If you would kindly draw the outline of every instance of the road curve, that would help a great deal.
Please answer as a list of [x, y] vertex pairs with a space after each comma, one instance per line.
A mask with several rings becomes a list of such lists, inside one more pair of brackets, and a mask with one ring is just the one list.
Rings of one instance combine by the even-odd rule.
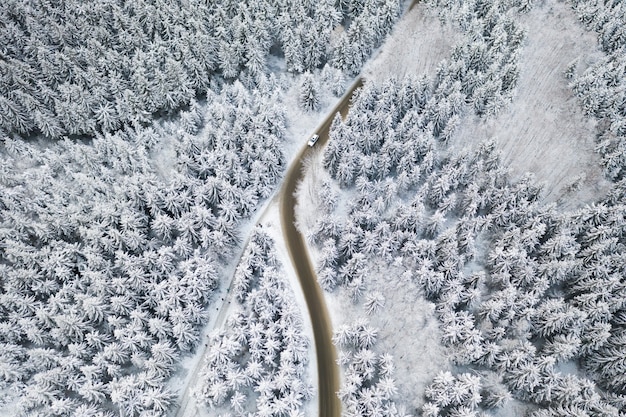
[[[304, 238], [295, 227], [295, 209], [296, 201], [295, 194], [296, 186], [302, 178], [303, 168], [303, 159], [311, 149], [306, 146], [300, 153], [292, 164], [284, 180], [280, 195], [280, 210], [282, 230], [292, 263], [301, 284], [311, 319], [316, 348], [318, 380], [319, 412], [319, 417], [341, 417], [341, 404], [336, 394], [339, 389], [339, 372], [336, 360], [336, 353], [332, 340], [332, 327], [322, 291], [318, 283], [314, 268], [310, 260]], [[337, 111], [344, 117], [347, 113], [354, 90], [361, 86], [363, 81], [360, 77], [350, 88], [316, 131], [320, 138], [315, 147], [322, 147], [328, 140], [330, 127]]]

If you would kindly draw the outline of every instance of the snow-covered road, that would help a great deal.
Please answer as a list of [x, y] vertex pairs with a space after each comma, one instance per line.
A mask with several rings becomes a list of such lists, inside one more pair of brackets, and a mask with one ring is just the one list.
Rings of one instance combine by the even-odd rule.
[[[315, 342], [317, 360], [318, 382], [319, 415], [326, 417], [339, 417], [341, 413], [341, 403], [336, 394], [339, 389], [339, 370], [337, 365], [335, 348], [332, 342], [332, 327], [322, 291], [318, 284], [316, 275], [303, 237], [297, 229], [295, 224], [296, 186], [301, 181], [303, 169], [303, 160], [311, 149], [307, 147], [301, 151], [297, 158], [291, 166], [284, 180], [280, 196], [281, 223], [285, 240], [293, 266], [297, 274], [304, 293], [311, 320]], [[353, 92], [362, 85], [363, 79], [357, 79], [316, 131], [320, 138], [316, 146], [321, 147], [328, 141], [330, 127], [336, 113], [340, 112], [343, 118], [347, 114]]]

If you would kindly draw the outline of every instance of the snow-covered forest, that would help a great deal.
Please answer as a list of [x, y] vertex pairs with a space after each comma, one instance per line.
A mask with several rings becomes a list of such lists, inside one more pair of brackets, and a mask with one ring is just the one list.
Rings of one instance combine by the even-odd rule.
[[294, 296], [282, 278], [284, 271], [276, 256], [273, 240], [261, 229], [256, 229], [237, 269], [234, 284], [234, 294], [240, 305], [240, 310], [231, 317], [227, 327], [212, 335], [209, 344], [209, 354], [200, 374], [201, 381], [196, 393], [197, 398], [213, 408], [224, 407], [237, 415], [243, 415], [247, 412], [252, 412], [259, 417], [279, 415], [301, 415], [304, 403], [312, 397], [313, 389], [305, 373], [305, 366], [308, 360], [308, 346], [310, 342], [303, 332], [303, 319], [294, 301]]
[[[626, 2], [619, 0], [426, 0], [413, 10], [402, 0], [122, 1], [105, 0], [29, 1], [8, 0], [0, 4], [0, 415], [24, 417], [89, 417], [180, 416], [181, 386], [189, 383], [192, 363], [198, 363], [198, 380], [189, 385], [201, 416], [308, 416], [316, 391], [306, 305], [298, 299], [275, 232], [255, 225], [262, 207], [278, 211], [272, 199], [310, 129], [379, 50], [400, 17], [422, 14], [420, 22], [447, 28], [449, 49], [430, 54], [447, 58], [403, 75], [366, 78], [352, 99], [346, 119], [334, 114], [328, 145], [311, 149], [299, 200], [299, 226], [308, 241], [320, 284], [334, 312], [332, 333], [342, 377], [338, 393], [344, 416], [450, 417], [526, 415], [530, 417], [600, 416], [623, 417], [626, 409]], [[532, 174], [514, 174], [500, 153], [502, 142], [517, 140], [513, 122], [504, 139], [470, 133], [469, 123], [491, 124], [519, 99], [531, 12], [563, 20], [552, 6], [565, 4], [576, 20], [572, 24], [598, 39], [594, 57], [554, 69], [568, 97], [586, 118], [608, 187], [586, 201], [566, 201], [586, 179], [582, 173], [571, 180], [556, 204], [546, 197], [556, 185]], [[406, 352], [428, 337], [437, 339], [428, 366], [414, 362]], [[397, 292], [417, 308], [398, 311]], [[411, 42], [399, 43], [407, 56], [413, 53]], [[401, 322], [410, 332], [402, 335], [392, 322]], [[229, 315], [221, 325], [216, 312]]]
[[53, 416], [165, 415], [177, 399], [167, 381], [178, 369], [181, 358], [195, 351], [207, 322], [215, 290], [231, 279], [224, 273], [245, 240], [241, 226], [275, 190], [286, 167], [285, 148], [287, 121], [282, 94], [300, 79], [289, 75], [323, 70], [323, 77], [340, 96], [345, 77], [357, 73], [374, 48], [378, 46], [400, 13], [399, 1], [307, 1], [135, 2], [98, 0], [57, 2], [9, 1], [0, 4], [0, 237], [0, 404], [14, 415]]
[[[2, 350], [4, 383], [23, 385], [19, 406], [32, 414], [55, 404], [54, 413], [72, 413], [84, 408], [106, 410], [112, 402], [128, 416], [146, 409], [161, 413], [169, 407], [172, 397], [162, 385], [173, 372], [180, 354], [191, 351], [199, 340], [199, 327], [207, 320], [206, 307], [221, 277], [220, 270], [240, 243], [237, 226], [271, 192], [281, 173], [284, 160], [279, 145], [284, 136], [283, 111], [272, 103], [272, 96], [255, 96], [238, 83], [211, 94], [205, 114], [194, 108], [183, 113], [177, 121], [147, 128], [136, 127], [96, 137], [89, 143], [65, 141], [41, 144], [5, 139], [1, 198], [2, 206]], [[167, 142], [177, 157], [159, 166], [152, 154]]]
[[[430, 385], [422, 387], [424, 402], [415, 414], [426, 416], [510, 415], [512, 409], [503, 409], [513, 398], [532, 417], [563, 416], [619, 416], [626, 408], [626, 382], [623, 368], [626, 289], [624, 278], [625, 211], [623, 142], [626, 111], [624, 93], [625, 66], [624, 7], [622, 2], [575, 1], [571, 3], [583, 25], [596, 31], [605, 57], [579, 74], [574, 61], [562, 74], [586, 114], [597, 119], [597, 151], [602, 155], [607, 177], [614, 181], [608, 196], [572, 211], [543, 201], [544, 187], [530, 175], [512, 178], [498, 154], [496, 143], [489, 138], [453, 137], [460, 119], [476, 114], [490, 119], [515, 98], [520, 49], [524, 47], [524, 27], [516, 22], [534, 6], [529, 2], [503, 1], [429, 2], [443, 20], [455, 22], [463, 38], [433, 75], [365, 83], [344, 122], [337, 116], [331, 130], [331, 139], [320, 161], [326, 175], [317, 174], [318, 208], [323, 211], [308, 230], [309, 241], [316, 247], [319, 284], [330, 293], [341, 289], [345, 301], [363, 305], [356, 311], [385, 315], [384, 278], [377, 277], [381, 264], [419, 285], [415, 297], [431, 301], [440, 324], [442, 342], [454, 364], [435, 375]], [[345, 415], [362, 415], [365, 406], [353, 397], [343, 396]], [[351, 381], [353, 365], [343, 358], [345, 384]], [[451, 139], [465, 142], [465, 148], [450, 147]], [[335, 339], [340, 351], [346, 349], [343, 336]], [[377, 412], [366, 415], [387, 415], [380, 401]], [[393, 398], [405, 406], [410, 398]], [[352, 357], [349, 349], [339, 357]]]
[[626, 135], [626, 53], [626, 12], [624, 3], [619, 1], [604, 2], [585, 0], [572, 1], [580, 20], [588, 30], [595, 30], [598, 34], [598, 42], [605, 55], [602, 60], [581, 74], [576, 74], [576, 63], [572, 63], [571, 71], [568, 75], [572, 78], [573, 88], [586, 114], [595, 118], [600, 122], [598, 134], [598, 151], [602, 156], [607, 176], [613, 180], [618, 181], [624, 178], [624, 167], [626, 163], [626, 155], [624, 149], [624, 139]]
[[150, 2], [146, 1], [72, 0], [54, 4], [50, 2], [9, 0], [0, 5], [0, 18], [2, 22], [1, 50], [3, 55], [0, 84], [0, 127], [7, 133], [31, 134], [39, 132], [48, 137], [57, 139], [67, 135], [93, 135], [99, 132], [114, 131], [129, 123], [149, 123], [155, 113], [167, 114], [189, 104], [196, 97], [205, 95], [218, 75], [226, 79], [243, 78], [248, 85], [269, 72], [272, 57], [282, 57], [288, 71], [299, 73], [317, 68], [328, 62], [336, 68], [355, 74], [391, 27], [400, 10], [399, 0], [303, 1], [198, 1]]

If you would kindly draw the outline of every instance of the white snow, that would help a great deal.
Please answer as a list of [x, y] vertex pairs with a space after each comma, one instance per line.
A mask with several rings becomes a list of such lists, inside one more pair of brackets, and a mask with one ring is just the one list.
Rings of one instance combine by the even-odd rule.
[[[374, 259], [378, 266], [372, 266], [366, 279], [367, 287], [366, 294], [374, 290], [382, 293], [385, 298], [385, 305], [379, 312], [367, 317], [370, 324], [379, 330], [378, 341], [374, 350], [380, 353], [386, 352], [393, 356], [396, 369], [394, 376], [398, 390], [395, 400], [397, 404], [406, 406], [410, 410], [419, 410], [424, 403], [424, 391], [439, 371], [451, 369], [446, 349], [440, 342], [439, 322], [434, 312], [434, 304], [424, 299], [414, 281], [403, 275], [404, 267], [387, 267], [381, 259]], [[341, 287], [330, 294], [326, 293], [334, 328], [344, 324], [348, 324], [367, 315], [362, 305], [364, 297], [356, 304], [352, 301], [348, 289]]]
[[[564, 208], [576, 207], [600, 198], [607, 190], [609, 185], [603, 176], [599, 157], [594, 151], [595, 122], [584, 116], [564, 75], [565, 70], [573, 61], [578, 60], [577, 72], [581, 72], [601, 57], [595, 34], [586, 32], [578, 22], [574, 13], [564, 1], [547, 0], [536, 3], [529, 14], [521, 17], [521, 22], [528, 30], [526, 43], [522, 48], [519, 83], [512, 103], [494, 119], [487, 120], [476, 117], [464, 117], [453, 139], [457, 147], [476, 144], [487, 138], [494, 138], [502, 151], [503, 160], [510, 168], [515, 179], [527, 172], [532, 172], [540, 182], [545, 182], [544, 197], [549, 202], [561, 201]], [[580, 189], [571, 193], [564, 199], [568, 187], [577, 178], [583, 179]]]
[[445, 348], [441, 345], [439, 323], [434, 313], [434, 304], [424, 299], [413, 280], [403, 275], [404, 268], [388, 268], [381, 264], [376, 270], [370, 270], [367, 287], [381, 292], [385, 298], [385, 305], [380, 314], [373, 314], [370, 318], [371, 324], [381, 330], [377, 349], [393, 354], [396, 367], [395, 377], [398, 388], [397, 398], [409, 406], [420, 409], [424, 402], [424, 390], [438, 372], [450, 368]]
[[176, 150], [176, 138], [173, 136], [164, 136], [151, 152], [150, 159], [156, 173], [161, 179], [166, 180], [175, 172]]
[[[515, 177], [529, 171], [546, 183], [546, 201], [560, 201], [564, 207], [576, 206], [595, 200], [606, 192], [609, 184], [603, 177], [599, 159], [594, 150], [595, 122], [584, 117], [562, 71], [576, 59], [579, 73], [598, 60], [601, 54], [596, 45], [596, 35], [584, 31], [567, 5], [557, 0], [545, 0], [536, 4], [531, 12], [521, 20], [528, 29], [528, 37], [522, 52], [520, 78], [513, 101], [497, 118], [487, 120], [469, 116], [464, 117], [452, 141], [454, 147], [471, 146], [493, 136], [502, 150], [505, 163], [510, 166]], [[440, 332], [432, 303], [426, 301], [399, 261], [390, 266], [372, 259], [366, 292], [379, 291], [385, 298], [385, 305], [379, 313], [367, 317], [371, 325], [380, 329], [376, 351], [392, 353], [396, 366], [395, 377], [399, 391], [395, 401], [412, 409], [419, 409], [424, 401], [423, 391], [439, 371], [451, 368], [445, 349], [440, 342]], [[441, 60], [446, 59], [461, 35], [449, 24], [443, 24], [435, 12], [420, 2], [399, 21], [375, 57], [367, 63], [363, 71], [365, 78], [378, 82], [390, 77], [400, 78], [406, 75], [432, 74]], [[239, 256], [223, 272], [223, 286], [216, 292], [209, 322], [202, 331], [202, 340], [196, 353], [182, 359], [180, 372], [170, 380], [169, 387], [182, 392], [183, 406], [177, 416], [185, 417], [210, 415], [201, 407], [197, 407], [187, 388], [194, 383], [194, 376], [203, 358], [208, 334], [225, 323], [232, 310], [230, 287]], [[320, 112], [304, 112], [297, 103], [300, 76], [279, 74], [285, 70], [280, 60], [270, 60], [270, 66], [288, 87], [282, 96], [287, 116], [287, 139], [284, 145], [286, 159], [290, 165], [309, 137], [338, 99], [321, 86]], [[306, 302], [283, 240], [277, 198], [278, 186], [276, 191], [240, 229], [242, 238], [246, 240], [255, 224], [261, 224], [275, 241], [278, 257], [284, 268], [285, 278], [293, 290], [305, 323], [305, 331], [311, 342], [308, 375], [315, 386], [317, 380], [315, 346]], [[326, 174], [321, 167], [321, 147], [314, 152], [298, 194], [297, 217], [299, 226], [305, 236], [310, 232], [320, 211], [316, 190]], [[346, 289], [340, 288], [325, 296], [334, 328], [367, 315], [361, 303], [354, 303]], [[152, 154], [158, 175], [166, 177], [175, 153], [173, 142], [167, 141]], [[523, 414], [527, 406], [512, 400], [508, 405], [493, 415], [505, 417]], [[317, 395], [305, 406], [304, 415], [317, 415]], [[576, 177], [581, 179], [581, 188], [568, 194], [567, 188]], [[318, 254], [315, 248], [310, 248], [314, 264]], [[319, 81], [321, 72], [317, 71], [313, 74]]]
[[381, 82], [388, 78], [393, 77], [400, 79], [407, 75], [420, 75], [424, 73], [431, 74], [440, 62], [448, 57], [454, 44], [460, 39], [460, 34], [450, 23], [443, 24], [438, 17], [437, 11], [429, 7], [423, 2], [418, 2], [412, 10], [408, 11], [396, 25], [376, 56], [365, 65], [363, 72], [365, 78], [377, 82]]

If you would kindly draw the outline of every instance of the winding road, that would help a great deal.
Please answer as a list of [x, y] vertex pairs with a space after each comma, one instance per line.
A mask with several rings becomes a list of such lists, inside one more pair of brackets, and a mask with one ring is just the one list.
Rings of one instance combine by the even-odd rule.
[[[319, 408], [319, 417], [341, 417], [341, 404], [336, 394], [339, 388], [339, 376], [335, 350], [332, 341], [332, 328], [321, 289], [318, 284], [316, 275], [308, 255], [308, 251], [302, 236], [295, 227], [295, 188], [302, 177], [303, 158], [313, 149], [305, 147], [294, 160], [285, 178], [279, 193], [282, 230], [292, 263], [300, 281], [311, 319], [315, 342], [317, 359]], [[191, 398], [191, 387], [197, 383], [201, 367], [200, 362], [207, 352], [206, 344], [185, 384], [173, 415], [179, 417], [199, 414], [196, 402]], [[344, 119], [349, 109], [350, 100], [354, 91], [364, 83], [360, 77], [352, 85], [316, 130], [320, 137], [315, 147], [323, 147], [328, 140], [330, 127], [337, 111]], [[227, 291], [214, 326], [219, 327], [224, 324], [232, 294], [231, 287]], [[267, 205], [264, 210], [259, 210], [254, 224], [258, 224], [259, 220], [267, 210]], [[240, 256], [247, 246], [247, 240], [242, 248]], [[268, 205], [276, 199], [268, 198]]]
[[[303, 291], [312, 324], [317, 360], [319, 411], [319, 417], [340, 417], [342, 406], [337, 394], [339, 387], [339, 367], [336, 362], [336, 353], [332, 340], [332, 327], [322, 291], [318, 284], [315, 270], [311, 262], [304, 239], [295, 226], [296, 185], [302, 180], [304, 159], [313, 149], [305, 146], [291, 165], [285, 178], [279, 195], [281, 224], [286, 246]], [[330, 127], [338, 111], [342, 118], [346, 117], [354, 91], [363, 85], [363, 78], [358, 78], [350, 87], [315, 132], [320, 136], [315, 148], [323, 147], [328, 142]], [[190, 387], [195, 384], [201, 367], [197, 363], [186, 383], [173, 416], [180, 417], [190, 414], [198, 415], [198, 410], [194, 401], [190, 401]], [[217, 322], [223, 324], [227, 309], [222, 306]], [[405, 13], [412, 10], [420, 0], [412, 0]], [[229, 289], [225, 296], [228, 302], [232, 294]], [[206, 345], [199, 358], [205, 357], [207, 349]], [[255, 225], [261, 216], [259, 213]], [[242, 254], [247, 244], [242, 247]], [[275, 200], [271, 198], [268, 203]], [[265, 209], [258, 212], [264, 213]]]
[[[332, 327], [322, 291], [318, 284], [314, 268], [309, 257], [307, 248], [303, 237], [295, 225], [296, 186], [302, 178], [303, 172], [303, 159], [313, 149], [306, 147], [300, 153], [291, 166], [284, 180], [280, 195], [280, 210], [282, 230], [292, 263], [300, 281], [311, 319], [315, 343], [317, 359], [319, 410], [319, 417], [341, 417], [341, 404], [336, 394], [339, 389], [339, 374], [335, 350], [332, 340]], [[339, 102], [316, 131], [320, 138], [315, 146], [320, 148], [328, 141], [330, 127], [337, 111], [344, 119], [349, 109], [350, 100], [355, 90], [363, 84], [363, 80], [359, 77], [352, 85]]]

